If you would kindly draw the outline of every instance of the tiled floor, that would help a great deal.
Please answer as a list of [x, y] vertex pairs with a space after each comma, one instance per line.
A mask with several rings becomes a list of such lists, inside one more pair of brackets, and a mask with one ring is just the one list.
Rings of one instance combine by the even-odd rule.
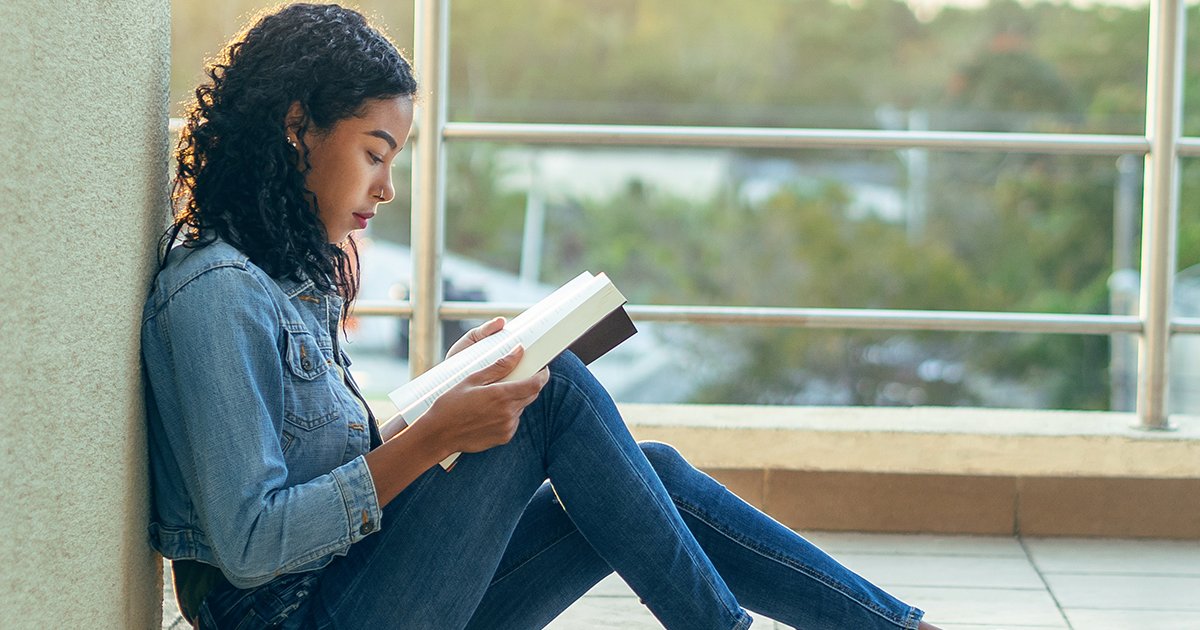
[[[1200, 542], [1095, 539], [1021, 538], [859, 534], [814, 532], [805, 535], [848, 566], [903, 599], [927, 610], [927, 620], [947, 630], [1012, 629], [1143, 630], [1200, 630]], [[609, 576], [550, 625], [551, 630], [650, 629], [662, 627], [617, 576]], [[186, 628], [175, 611], [168, 586], [163, 628]], [[783, 624], [757, 615], [754, 628], [788, 628]]]

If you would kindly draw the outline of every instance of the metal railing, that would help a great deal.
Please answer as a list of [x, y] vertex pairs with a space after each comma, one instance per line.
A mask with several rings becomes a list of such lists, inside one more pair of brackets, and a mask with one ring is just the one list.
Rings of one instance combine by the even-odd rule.
[[[626, 310], [637, 321], [715, 325], [722, 324], [799, 327], [803, 328], [943, 331], [964, 332], [997, 332], [1055, 334], [1140, 334], [1143, 329], [1142, 320], [1133, 316], [1052, 314], [1038, 313], [915, 310], [754, 307], [668, 305], [627, 305]], [[450, 320], [482, 319], [498, 316], [513, 317], [531, 305], [523, 303], [444, 301], [439, 311], [440, 318]], [[411, 317], [415, 311], [412, 303], [405, 301], [363, 300], [355, 303], [355, 315]], [[1200, 320], [1193, 320], [1199, 332]]]
[[1200, 333], [1200, 319], [1170, 320], [1177, 228], [1180, 156], [1200, 156], [1200, 138], [1180, 138], [1185, 10], [1183, 0], [1151, 0], [1146, 129], [1145, 136], [736, 128], [603, 125], [451, 123], [446, 120], [448, 0], [416, 0], [416, 69], [427, 89], [422, 106], [413, 179], [413, 303], [360, 302], [355, 311], [362, 315], [411, 316], [410, 366], [415, 375], [431, 367], [441, 344], [439, 318], [460, 319], [516, 314], [524, 304], [442, 302], [440, 261], [443, 253], [445, 141], [477, 141], [563, 144], [814, 149], [928, 149], [1105, 155], [1142, 155], [1146, 162], [1139, 316], [831, 309], [675, 306], [629, 306], [630, 315], [639, 320], [704, 324], [741, 324], [833, 328], [1096, 334], [1131, 333], [1139, 335], [1137, 411], [1142, 428], [1167, 429], [1168, 343], [1172, 333]]
[[1139, 340], [1137, 402], [1137, 413], [1143, 427], [1150, 429], [1168, 429], [1168, 355], [1171, 329], [1170, 315], [1175, 271], [1179, 191], [1179, 157], [1177, 153], [1183, 100], [1183, 63], [1185, 7], [1183, 0], [1151, 0], [1148, 68], [1146, 136], [1151, 145], [1146, 160], [1143, 212], [1140, 307], [1144, 327]]
[[413, 299], [409, 351], [410, 371], [414, 377], [436, 364], [441, 346], [439, 320], [443, 297], [441, 264], [444, 248], [445, 173], [446, 167], [443, 132], [446, 119], [446, 106], [448, 27], [448, 0], [418, 0], [415, 4], [415, 70], [424, 87], [416, 114], [417, 132], [421, 140], [415, 144], [412, 175], [412, 219], [411, 238], [413, 257], [410, 295]]
[[[447, 122], [448, 0], [416, 0], [415, 65], [423, 89], [418, 108], [413, 165], [412, 234], [412, 301], [360, 301], [355, 307], [355, 315], [411, 317], [409, 366], [415, 376], [433, 366], [440, 354], [440, 319], [475, 319], [520, 313], [528, 304], [443, 301], [441, 263], [444, 251], [445, 145], [447, 141], [511, 142], [515, 143], [795, 149], [926, 149], [1084, 155], [1133, 155], [1145, 157], [1140, 305], [1139, 316], [898, 310], [630, 305], [627, 310], [635, 320], [697, 324], [729, 324], [821, 328], [1079, 334], [1138, 334], [1139, 341], [1137, 412], [1141, 428], [1170, 429], [1167, 410], [1169, 341], [1172, 334], [1200, 334], [1200, 318], [1170, 318], [1177, 233], [1180, 157], [1200, 157], [1200, 138], [1180, 138], [1185, 10], [1183, 0], [1151, 0], [1146, 133], [1142, 135], [1054, 134], [597, 125]], [[172, 120], [172, 130], [180, 129], [180, 121]]]
[[527, 144], [569, 144], [780, 149], [857, 149], [878, 150], [919, 148], [964, 151], [996, 151], [1085, 155], [1146, 155], [1150, 147], [1147, 137], [1130, 135], [1056, 134], [925, 131], [905, 131], [716, 127], [493, 123], [445, 123], [444, 139], [459, 141], [509, 142]]

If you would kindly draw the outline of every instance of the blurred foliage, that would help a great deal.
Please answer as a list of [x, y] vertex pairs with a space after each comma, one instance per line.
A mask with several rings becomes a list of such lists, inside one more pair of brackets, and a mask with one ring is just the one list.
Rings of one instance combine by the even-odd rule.
[[[1148, 6], [1100, 5], [1085, 8], [1057, 3], [994, 0], [978, 10], [952, 7], [923, 15], [894, 0], [765, 0], [760, 2], [657, 0], [451, 1], [449, 112], [452, 120], [866, 128], [918, 128], [983, 131], [1141, 134], [1145, 123]], [[920, 232], [856, 206], [853, 187], [834, 174], [810, 176], [752, 201], [741, 192], [744, 181], [734, 175], [708, 200], [695, 201], [639, 180], [600, 198], [554, 199], [548, 206], [542, 280], [559, 283], [584, 268], [609, 272], [633, 302], [752, 305], [1107, 313], [1113, 252], [1114, 159], [1092, 157], [930, 152], [925, 224]], [[809, 402], [798, 393], [818, 382], [850, 404], [992, 404], [998, 402], [942, 366], [959, 365], [990, 382], [1016, 383], [1037, 393], [1039, 406], [1091, 409], [1108, 407], [1108, 338], [1092, 336], [803, 331], [745, 327], [672, 340], [728, 364], [696, 396], [702, 402]], [[507, 161], [504, 147], [454, 144], [448, 154], [447, 248], [514, 273], [519, 262], [526, 195], [517, 182], [528, 166]], [[172, 99], [180, 102], [199, 78], [199, 59], [217, 49], [259, 4], [245, 0], [175, 1]], [[1200, 161], [1184, 163], [1178, 251], [1180, 268], [1200, 262]], [[736, 151], [734, 161], [773, 158], [793, 161], [802, 171], [826, 160], [867, 164], [899, 174], [888, 184], [903, 194], [909, 186], [903, 152], [877, 152], [868, 157]], [[411, 50], [412, 3], [372, 1], [357, 4], [383, 24], [402, 47]], [[1184, 132], [1200, 135], [1200, 54], [1186, 54]], [[401, 200], [377, 219], [374, 235], [407, 243], [409, 209]], [[1188, 7], [1188, 50], [1200, 50], [1200, 6]], [[407, 186], [409, 164], [399, 163], [395, 179]], [[923, 123], [904, 117], [920, 111]]]

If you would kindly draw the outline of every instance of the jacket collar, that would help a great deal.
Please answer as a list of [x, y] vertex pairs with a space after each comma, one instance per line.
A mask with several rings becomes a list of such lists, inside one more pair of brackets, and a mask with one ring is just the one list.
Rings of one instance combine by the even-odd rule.
[[[272, 278], [284, 293], [289, 300], [314, 287], [314, 282], [302, 273], [299, 278]], [[242, 252], [220, 237], [215, 237], [204, 242], [206, 246], [219, 244], [228, 250], [238, 260], [249, 263], [249, 258]], [[217, 246], [217, 250], [223, 249]], [[338, 303], [340, 304], [340, 297]]]
[[291, 299], [315, 286], [312, 280], [305, 278], [298, 279], [288, 278], [274, 279], [278, 285], [288, 298]]

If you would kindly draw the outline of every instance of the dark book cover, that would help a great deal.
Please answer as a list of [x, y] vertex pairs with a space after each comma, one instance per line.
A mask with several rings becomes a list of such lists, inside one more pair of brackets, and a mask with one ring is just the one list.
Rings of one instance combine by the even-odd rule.
[[590, 328], [574, 342], [568, 348], [586, 364], [590, 364], [594, 360], [602, 356], [637, 332], [638, 331], [622, 305], [610, 313]]

